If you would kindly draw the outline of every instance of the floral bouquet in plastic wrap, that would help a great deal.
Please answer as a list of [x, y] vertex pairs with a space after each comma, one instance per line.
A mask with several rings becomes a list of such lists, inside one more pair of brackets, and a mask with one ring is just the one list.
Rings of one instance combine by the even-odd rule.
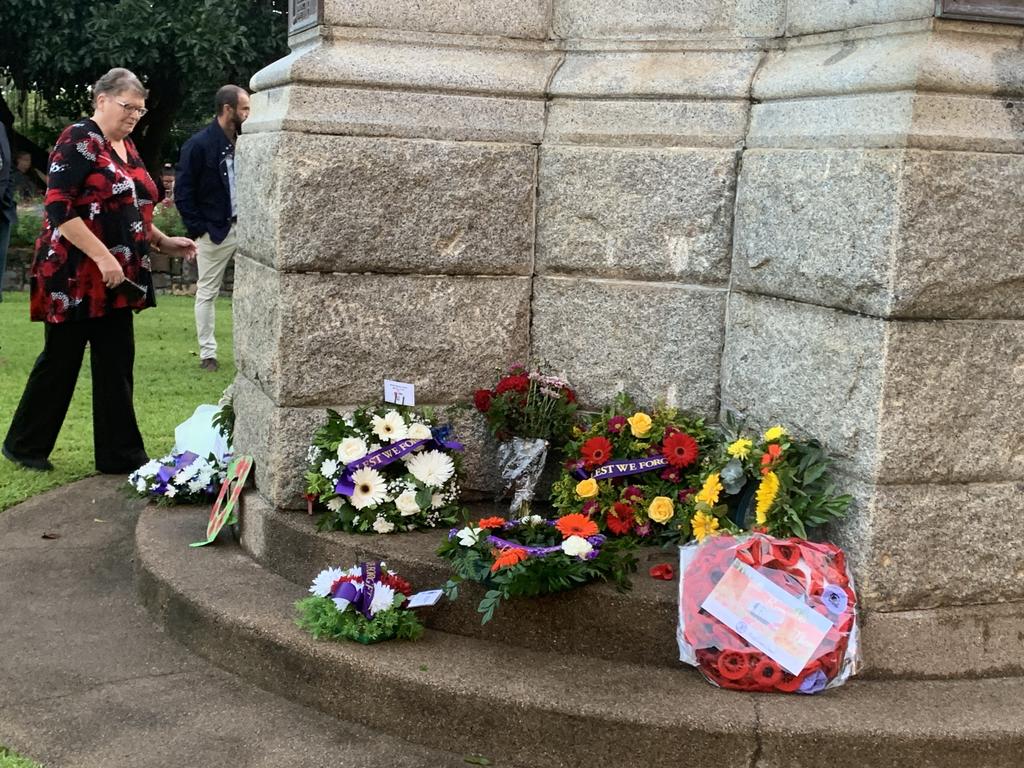
[[527, 512], [544, 469], [550, 445], [560, 446], [569, 436], [576, 408], [576, 394], [565, 379], [519, 365], [514, 365], [500, 375], [494, 388], [477, 390], [474, 395], [474, 406], [484, 417], [489, 429], [499, 442], [498, 450], [499, 468], [504, 484], [504, 491], [513, 493], [509, 511], [514, 515]]
[[343, 414], [328, 410], [328, 422], [316, 432], [307, 454], [306, 498], [311, 510], [317, 501], [327, 510], [318, 523], [321, 529], [341, 530], [352, 533], [391, 533], [452, 524], [459, 516], [459, 454], [464, 447], [451, 438], [449, 426], [437, 426], [429, 409], [384, 407], [366, 408]]
[[406, 607], [413, 592], [409, 582], [387, 569], [384, 563], [364, 563], [348, 569], [329, 568], [319, 573], [308, 590], [313, 595], [295, 603], [298, 614], [297, 624], [317, 638], [346, 639], [368, 644], [396, 638], [415, 640], [423, 634], [423, 627], [412, 610]]
[[742, 536], [716, 535], [680, 548], [679, 618], [677, 636], [681, 660], [698, 668], [707, 680], [720, 687], [744, 691], [777, 692], [812, 694], [843, 684], [859, 667], [858, 631], [855, 590], [842, 550], [831, 544], [754, 533]]

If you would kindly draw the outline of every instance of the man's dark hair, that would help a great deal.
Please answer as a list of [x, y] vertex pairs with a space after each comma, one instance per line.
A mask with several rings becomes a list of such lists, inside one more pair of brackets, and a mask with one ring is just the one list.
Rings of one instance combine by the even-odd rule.
[[236, 85], [225, 85], [218, 89], [215, 96], [215, 115], [221, 115], [225, 105], [237, 109], [239, 94], [245, 93], [244, 89]]

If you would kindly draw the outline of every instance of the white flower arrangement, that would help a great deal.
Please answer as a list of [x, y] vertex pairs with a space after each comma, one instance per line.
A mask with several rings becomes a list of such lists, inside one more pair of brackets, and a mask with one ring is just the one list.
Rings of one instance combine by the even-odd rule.
[[183, 504], [206, 502], [217, 494], [225, 476], [227, 464], [218, 460], [212, 453], [205, 459], [187, 451], [182, 453], [173, 453], [158, 459], [152, 459], [129, 475], [128, 484], [137, 495], [156, 499], [161, 502]]
[[458, 452], [462, 446], [448, 438], [449, 428], [435, 425], [431, 411], [395, 406], [359, 409], [345, 414], [329, 411], [327, 423], [317, 431], [307, 453], [307, 498], [320, 503], [327, 510], [318, 523], [321, 528], [357, 533], [376, 533], [383, 534], [449, 525], [459, 516]]

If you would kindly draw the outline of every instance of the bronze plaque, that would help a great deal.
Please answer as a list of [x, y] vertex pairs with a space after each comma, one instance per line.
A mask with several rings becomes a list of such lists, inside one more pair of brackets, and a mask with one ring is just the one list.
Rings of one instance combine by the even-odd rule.
[[293, 34], [308, 28], [321, 24], [323, 20], [323, 0], [289, 0], [289, 34]]
[[936, 0], [936, 15], [940, 17], [971, 20], [1019, 24], [1024, 24], [1024, 0]]

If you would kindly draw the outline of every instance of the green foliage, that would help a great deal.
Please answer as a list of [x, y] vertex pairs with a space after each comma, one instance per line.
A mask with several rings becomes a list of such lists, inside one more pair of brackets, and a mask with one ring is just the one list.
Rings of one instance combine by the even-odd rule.
[[335, 640], [345, 639], [367, 644], [393, 639], [416, 640], [422, 636], [424, 629], [412, 611], [400, 609], [406, 595], [398, 593], [392, 609], [379, 611], [372, 620], [366, 619], [362, 613], [353, 609], [339, 612], [333, 601], [327, 597], [311, 596], [295, 603], [299, 616], [296, 622], [300, 627], [309, 632], [317, 639], [325, 638]]
[[530, 370], [520, 365], [514, 365], [506, 372], [499, 372], [497, 385], [489, 390], [478, 390], [474, 397], [477, 409], [483, 414], [489, 430], [500, 440], [508, 440], [514, 437], [545, 439], [559, 446], [568, 438], [577, 409], [575, 391], [561, 378], [544, 374], [538, 369]]
[[42, 214], [34, 211], [30, 208], [21, 208], [18, 212], [18, 220], [16, 226], [11, 230], [10, 245], [16, 247], [34, 248], [35, 242], [40, 234], [42, 226]]
[[154, 206], [154, 211], [153, 222], [156, 227], [165, 234], [169, 236], [187, 236], [187, 232], [185, 226], [177, 209], [169, 200]]
[[220, 408], [212, 419], [212, 423], [220, 432], [225, 438], [230, 446], [233, 446], [233, 442], [235, 421], [235, 412], [233, 404], [233, 397], [230, 386], [225, 392], [220, 401]]
[[0, 768], [43, 768], [40, 765], [11, 751], [4, 747], [0, 746]]
[[[233, 355], [227, 354], [218, 372], [199, 371], [194, 322], [194, 299], [186, 296], [158, 296], [158, 306], [135, 315], [136, 358], [134, 399], [137, 418], [149, 455], [161, 456], [173, 447], [175, 426], [189, 417], [200, 403], [216, 403], [221, 392], [234, 378]], [[44, 491], [94, 474], [90, 367], [85, 361], [69, 411], [51, 458], [56, 470], [44, 473], [23, 469], [0, 457], [0, 511]], [[27, 292], [5, 292], [0, 308], [0, 328], [5, 329], [0, 339], [0, 412], [10, 418], [18, 403], [34, 361], [42, 348], [43, 324], [29, 322]], [[232, 316], [230, 299], [217, 299], [217, 335], [223, 349], [232, 348]]]
[[[629, 573], [636, 571], [635, 544], [629, 539], [605, 540], [597, 556], [591, 559], [577, 557], [558, 552], [542, 557], [530, 556], [515, 565], [491, 571], [497, 549], [487, 539], [489, 531], [483, 530], [473, 546], [464, 546], [457, 536], [450, 537], [438, 548], [438, 555], [452, 563], [456, 576], [445, 585], [445, 594], [452, 600], [457, 598], [459, 581], [468, 580], [485, 586], [488, 590], [476, 609], [482, 614], [482, 624], [489, 622], [502, 601], [513, 598], [530, 597], [569, 590], [595, 580], [613, 581], [621, 591], [630, 589]], [[524, 523], [498, 533], [502, 539], [533, 547], [559, 546], [563, 539], [562, 534], [547, 522], [537, 523]]]

